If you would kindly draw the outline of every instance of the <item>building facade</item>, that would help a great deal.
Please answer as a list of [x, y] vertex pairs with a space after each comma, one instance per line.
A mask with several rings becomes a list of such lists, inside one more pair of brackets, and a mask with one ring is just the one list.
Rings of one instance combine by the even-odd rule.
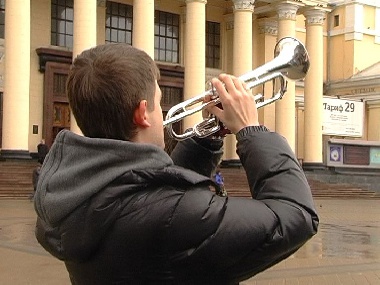
[[[274, 47], [280, 38], [295, 37], [305, 45], [310, 57], [310, 68], [304, 80], [288, 82], [286, 94], [282, 99], [259, 110], [260, 122], [286, 138], [300, 160], [305, 166], [316, 167], [331, 164], [345, 166], [343, 158], [352, 157], [347, 166], [380, 167], [380, 2], [365, 0], [345, 1], [299, 0], [293, 1], [229, 0], [87, 0], [0, 0], [0, 33], [1, 159], [29, 159], [42, 138], [51, 146], [59, 130], [68, 129], [80, 133], [70, 111], [65, 93], [65, 83], [71, 60], [82, 51], [98, 44], [117, 42], [124, 42], [146, 51], [157, 63], [161, 71], [160, 85], [163, 93], [163, 116], [173, 105], [202, 93], [207, 87], [207, 81], [223, 71], [240, 76], [274, 59]], [[226, 165], [237, 163], [234, 135], [225, 138], [225, 153], [223, 161]], [[200, 121], [201, 114], [195, 114], [174, 127], [180, 131]], [[272, 82], [253, 88], [252, 92], [264, 92], [265, 99], [272, 96]], [[369, 165], [357, 158], [368, 152]], [[176, 142], [167, 137], [168, 152]], [[342, 159], [336, 155], [336, 146], [341, 146], [338, 153]], [[347, 144], [357, 148], [345, 148]]]

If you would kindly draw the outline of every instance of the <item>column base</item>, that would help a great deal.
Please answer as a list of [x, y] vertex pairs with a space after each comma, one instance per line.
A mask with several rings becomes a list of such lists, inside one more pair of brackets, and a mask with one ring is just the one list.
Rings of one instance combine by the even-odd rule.
[[0, 160], [13, 159], [27, 160], [31, 160], [32, 158], [28, 150], [6, 150], [2, 149], [0, 153]]
[[309, 171], [318, 170], [324, 170], [328, 168], [322, 163], [305, 162], [302, 162], [302, 166], [303, 170]]
[[238, 159], [232, 159], [228, 160], [222, 160], [222, 162], [220, 164], [221, 167], [224, 168], [238, 168], [242, 167], [241, 161]]

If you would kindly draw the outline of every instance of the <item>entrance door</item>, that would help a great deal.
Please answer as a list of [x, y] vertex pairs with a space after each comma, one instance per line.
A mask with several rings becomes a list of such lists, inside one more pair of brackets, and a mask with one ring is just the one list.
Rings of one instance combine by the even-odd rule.
[[66, 93], [66, 82], [70, 66], [70, 64], [54, 62], [47, 62], [45, 71], [44, 94], [44, 117], [43, 136], [48, 146], [51, 146], [57, 134], [64, 129], [70, 129], [70, 112], [68, 100]]

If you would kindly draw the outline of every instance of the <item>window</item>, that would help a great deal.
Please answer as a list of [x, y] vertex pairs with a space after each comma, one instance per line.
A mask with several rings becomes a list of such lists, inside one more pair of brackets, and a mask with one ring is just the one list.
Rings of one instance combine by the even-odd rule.
[[67, 74], [54, 73], [53, 76], [53, 94], [55, 94], [59, 96], [65, 96], [66, 88], [66, 83], [68, 76]]
[[334, 27], [340, 26], [339, 25], [339, 15], [335, 15], [334, 18]]
[[161, 92], [162, 90], [162, 95], [161, 102], [160, 102], [162, 106], [170, 106], [170, 107], [179, 103], [182, 102], [182, 94], [183, 90], [182, 88], [165, 86], [160, 86]]
[[213, 68], [220, 68], [220, 23], [211, 22], [207, 21], [206, 24], [206, 67]]
[[166, 62], [175, 63], [179, 63], [179, 15], [166, 12], [158, 11], [156, 9], [155, 14], [155, 56], [154, 54], [155, 60]]
[[0, 0], [0, 38], [4, 38], [5, 30], [5, 0]]
[[53, 45], [67, 47], [71, 49], [73, 46], [73, 21], [74, 17], [73, 4], [73, 0], [52, 0], [51, 11], [51, 44]]
[[123, 4], [107, 1], [106, 18], [106, 35], [105, 39], [106, 43], [110, 43], [114, 42], [125, 43], [132, 45], [132, 34], [133, 12], [133, 7], [130, 5]]

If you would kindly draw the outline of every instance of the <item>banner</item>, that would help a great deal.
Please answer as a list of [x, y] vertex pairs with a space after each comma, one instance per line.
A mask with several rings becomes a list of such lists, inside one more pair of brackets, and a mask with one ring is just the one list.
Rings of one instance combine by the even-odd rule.
[[349, 100], [328, 98], [323, 98], [323, 116], [322, 133], [325, 135], [334, 135], [341, 136], [358, 137], [362, 137], [363, 132], [364, 112], [364, 103], [362, 102]]

